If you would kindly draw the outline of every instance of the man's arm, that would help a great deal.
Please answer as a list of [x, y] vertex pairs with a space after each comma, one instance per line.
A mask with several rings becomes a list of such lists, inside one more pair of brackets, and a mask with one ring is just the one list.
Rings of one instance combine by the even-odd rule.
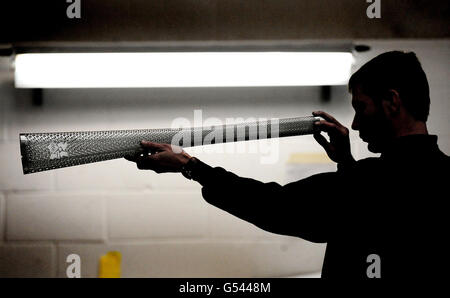
[[[250, 222], [265, 230], [276, 233], [301, 237], [314, 242], [326, 242], [328, 227], [332, 221], [333, 207], [336, 202], [336, 193], [343, 189], [343, 182], [339, 173], [326, 173], [315, 175], [305, 179], [282, 186], [275, 182], [265, 183], [249, 178], [240, 177], [220, 167], [213, 168], [197, 160], [192, 171], [194, 173], [193, 178], [203, 186], [202, 193], [206, 201], [240, 218]], [[138, 169], [150, 169], [158, 173], [169, 172], [180, 172], [192, 158], [179, 147], [168, 144], [160, 144], [152, 142], [142, 141], [143, 152], [126, 159], [136, 162]], [[339, 164], [351, 164], [355, 162], [351, 155], [349, 138], [347, 129], [331, 116], [324, 112], [319, 111], [312, 114], [316, 116], [320, 116], [326, 120], [314, 122], [319, 131], [325, 131], [330, 137], [329, 143], [318, 131], [314, 136], [319, 143], [324, 148], [331, 159]]]
[[336, 181], [336, 173], [324, 173], [282, 186], [275, 182], [266, 183], [249, 178], [241, 177], [220, 167], [212, 167], [178, 149], [178, 153], [174, 153], [174, 149], [171, 145], [142, 141], [142, 145], [145, 151], [153, 152], [153, 154], [133, 157], [127, 157], [127, 159], [136, 162], [138, 169], [151, 169], [157, 172], [178, 172], [189, 163], [189, 170], [193, 179], [201, 184], [203, 198], [209, 203], [259, 227], [267, 231], [280, 234], [299, 237], [314, 242], [326, 242], [327, 236], [328, 209], [326, 189], [334, 189], [333, 185]]
[[254, 179], [241, 177], [220, 167], [212, 167], [197, 159], [190, 168], [193, 179], [199, 182], [202, 186], [202, 196], [209, 203], [259, 227], [267, 231], [279, 234], [299, 237], [314, 242], [327, 242], [328, 223], [330, 218], [327, 190], [336, 189], [333, 185], [338, 181], [338, 173], [326, 173], [315, 175], [299, 181], [293, 182], [283, 186], [275, 182], [264, 183]]

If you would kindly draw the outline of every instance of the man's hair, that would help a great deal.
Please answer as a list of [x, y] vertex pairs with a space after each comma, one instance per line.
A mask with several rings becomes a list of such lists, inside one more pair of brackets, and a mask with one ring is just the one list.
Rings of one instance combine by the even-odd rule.
[[350, 93], [357, 86], [361, 87], [361, 92], [370, 97], [378, 103], [387, 93], [390, 89], [396, 90], [399, 94], [405, 109], [418, 121], [426, 122], [429, 114], [430, 105], [429, 88], [427, 78], [415, 53], [411, 52], [392, 51], [381, 54], [368, 62], [352, 75], [349, 81], [349, 89]]

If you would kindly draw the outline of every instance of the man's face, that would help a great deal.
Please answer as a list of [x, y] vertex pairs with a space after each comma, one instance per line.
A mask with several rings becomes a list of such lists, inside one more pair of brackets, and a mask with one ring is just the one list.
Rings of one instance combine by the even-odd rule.
[[352, 129], [359, 131], [359, 136], [363, 141], [368, 143], [368, 147], [369, 151], [376, 153], [382, 152], [384, 146], [390, 135], [390, 126], [380, 103], [376, 104], [373, 99], [361, 92], [361, 88], [357, 85], [352, 92], [352, 105], [355, 111], [355, 115], [352, 124]]

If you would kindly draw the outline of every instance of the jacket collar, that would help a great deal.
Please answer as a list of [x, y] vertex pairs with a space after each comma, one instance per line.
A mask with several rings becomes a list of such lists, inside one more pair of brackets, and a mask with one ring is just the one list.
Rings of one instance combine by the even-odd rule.
[[429, 154], [433, 152], [439, 151], [437, 144], [438, 137], [435, 135], [415, 134], [417, 135], [410, 135], [399, 137], [395, 139], [387, 146], [385, 151], [381, 153], [381, 158], [385, 159], [402, 157], [407, 156], [407, 157], [421, 155], [425, 154]]

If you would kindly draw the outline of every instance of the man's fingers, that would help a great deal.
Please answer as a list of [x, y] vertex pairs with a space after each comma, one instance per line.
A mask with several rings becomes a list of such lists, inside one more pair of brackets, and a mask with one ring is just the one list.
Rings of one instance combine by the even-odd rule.
[[321, 131], [330, 132], [334, 132], [337, 130], [339, 130], [338, 126], [336, 124], [323, 120], [319, 120], [321, 121], [316, 121], [315, 124]]
[[323, 147], [326, 149], [328, 148], [330, 144], [329, 143], [325, 137], [319, 133], [314, 133], [313, 136], [318, 143]]
[[140, 144], [141, 144], [142, 147], [154, 152], [155, 151], [162, 151], [166, 150], [165, 144], [162, 144], [148, 141], [142, 140]]
[[322, 111], [315, 111], [311, 114], [313, 114], [313, 116], [319, 116], [330, 122], [334, 123], [338, 125], [341, 125], [334, 117], [327, 113]]
[[[124, 156], [125, 159], [129, 161], [136, 162], [142, 162], [147, 158], [151, 156], [153, 157], [156, 156], [156, 151], [148, 148], [139, 147], [133, 154], [129, 154]], [[148, 154], [151, 153], [151, 155]]]
[[159, 161], [160, 157], [158, 154], [154, 154], [152, 155], [140, 156], [136, 158], [136, 164], [139, 169], [149, 169], [153, 170], [159, 166]]
[[133, 154], [129, 154], [124, 156], [125, 159], [129, 161], [136, 162], [139, 157], [143, 154], [147, 154], [147, 151], [143, 148], [139, 147]]
[[338, 125], [324, 120], [319, 120], [321, 121], [316, 121], [315, 124], [319, 129], [319, 130], [324, 131], [328, 133], [339, 133], [342, 135], [346, 135], [348, 134], [348, 130], [343, 126]]

